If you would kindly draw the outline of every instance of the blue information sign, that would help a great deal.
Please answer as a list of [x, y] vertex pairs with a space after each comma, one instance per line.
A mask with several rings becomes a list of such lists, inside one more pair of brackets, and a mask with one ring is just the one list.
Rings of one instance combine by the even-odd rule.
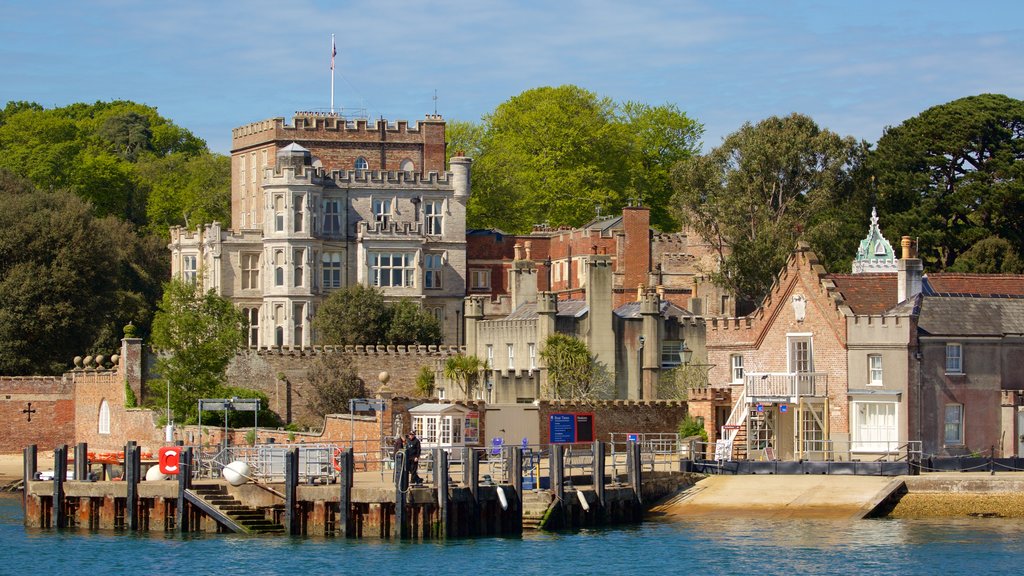
[[781, 404], [780, 407], [780, 412], [785, 413], [788, 411], [788, 406], [785, 404]]
[[575, 426], [576, 419], [574, 414], [551, 414], [549, 422], [549, 437], [551, 443], [571, 443], [575, 442], [576, 435]]

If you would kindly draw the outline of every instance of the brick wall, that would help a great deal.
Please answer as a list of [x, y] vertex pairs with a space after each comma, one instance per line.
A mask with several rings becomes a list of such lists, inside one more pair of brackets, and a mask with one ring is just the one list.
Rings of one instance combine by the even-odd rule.
[[595, 439], [609, 442], [611, 433], [674, 433], [678, 431], [679, 424], [687, 414], [686, 402], [674, 401], [630, 401], [616, 400], [611, 401], [576, 402], [564, 401], [543, 401], [539, 402], [540, 444], [547, 444], [550, 439], [549, 423], [551, 414], [560, 413], [594, 413]]
[[[0, 377], [0, 420], [3, 424], [3, 433], [0, 437], [0, 453], [20, 453], [25, 446], [36, 444], [42, 452], [63, 444], [73, 444], [75, 440], [73, 383], [69, 377]], [[45, 462], [41, 459], [40, 464], [45, 467]], [[29, 409], [35, 412], [26, 413]]]

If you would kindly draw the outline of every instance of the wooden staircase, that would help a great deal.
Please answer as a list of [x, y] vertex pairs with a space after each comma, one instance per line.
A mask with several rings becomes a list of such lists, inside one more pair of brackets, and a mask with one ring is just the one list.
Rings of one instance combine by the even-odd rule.
[[283, 526], [267, 519], [266, 515], [262, 510], [245, 505], [228, 494], [226, 486], [218, 484], [195, 484], [191, 490], [186, 490], [186, 497], [228, 530], [238, 533], [255, 534], [284, 534], [285, 530]]

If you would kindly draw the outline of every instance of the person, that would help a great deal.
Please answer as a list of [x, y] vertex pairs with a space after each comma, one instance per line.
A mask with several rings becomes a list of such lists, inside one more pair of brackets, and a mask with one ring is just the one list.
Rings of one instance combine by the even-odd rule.
[[407, 471], [413, 484], [422, 484], [422, 479], [418, 474], [418, 464], [421, 452], [421, 444], [414, 431], [410, 431], [407, 436], [406, 443], [406, 461]]

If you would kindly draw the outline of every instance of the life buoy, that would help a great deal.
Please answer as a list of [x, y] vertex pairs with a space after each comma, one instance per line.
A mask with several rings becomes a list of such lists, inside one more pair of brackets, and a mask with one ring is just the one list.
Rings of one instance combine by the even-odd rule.
[[340, 448], [336, 447], [334, 451], [332, 459], [333, 467], [337, 472], [342, 472], [341, 461], [341, 456], [343, 452]]

